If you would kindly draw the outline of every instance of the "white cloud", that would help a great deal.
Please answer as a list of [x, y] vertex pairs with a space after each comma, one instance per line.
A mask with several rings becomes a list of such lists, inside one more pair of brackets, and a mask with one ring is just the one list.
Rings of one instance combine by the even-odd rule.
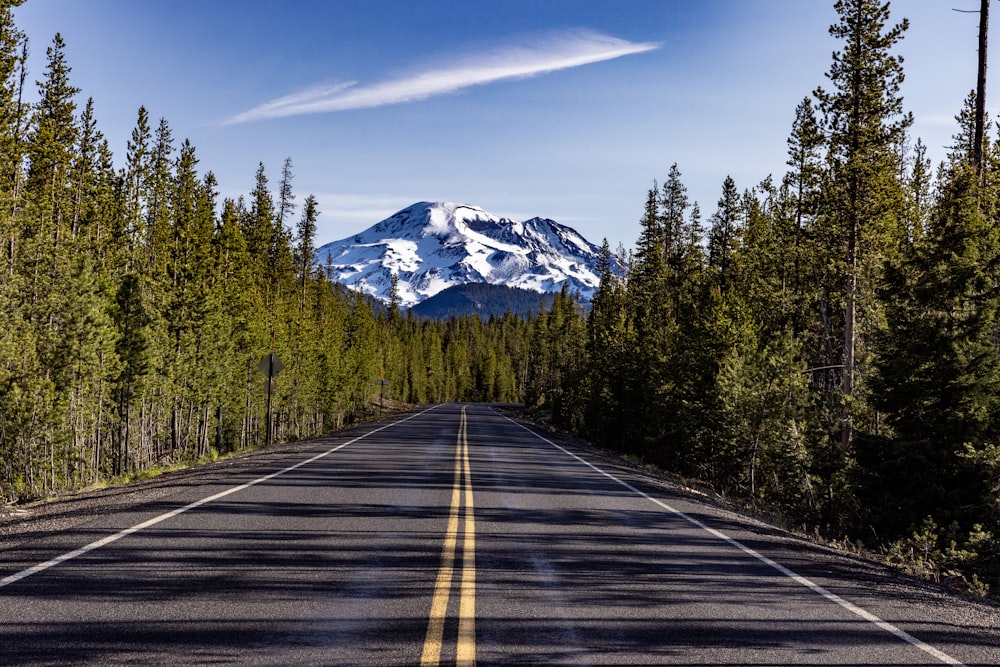
[[423, 70], [407, 76], [368, 85], [359, 85], [355, 82], [313, 88], [276, 99], [235, 115], [223, 124], [228, 125], [280, 117], [368, 108], [417, 101], [471, 87], [509, 79], [524, 78], [599, 62], [656, 49], [660, 46], [655, 43], [635, 43], [589, 31], [574, 31], [556, 34], [537, 39], [530, 44], [500, 49], [487, 54], [468, 57], [454, 65]]
[[228, 120], [225, 124], [232, 124], [265, 118], [288, 115], [284, 110], [306, 107], [320, 100], [334, 97], [346, 89], [356, 85], [356, 82], [347, 82], [339, 84], [318, 86], [270, 101], [246, 112], [241, 113]]

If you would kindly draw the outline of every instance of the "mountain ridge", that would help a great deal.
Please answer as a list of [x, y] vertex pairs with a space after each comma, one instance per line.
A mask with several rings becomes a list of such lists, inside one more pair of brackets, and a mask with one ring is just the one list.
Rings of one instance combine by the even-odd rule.
[[495, 216], [478, 207], [458, 203], [425, 201], [412, 204], [361, 232], [321, 246], [316, 253], [318, 260], [337, 281], [384, 301], [389, 301], [393, 274], [398, 278], [397, 295], [400, 305], [410, 307], [452, 286], [471, 283], [483, 283], [527, 289], [541, 293], [559, 292], [564, 284], [588, 301], [600, 284], [597, 268], [600, 250], [572, 228], [547, 218], [536, 217], [520, 221]]
[[555, 295], [548, 293], [542, 293], [509, 286], [484, 283], [467, 283], [452, 286], [412, 306], [410, 310], [418, 316], [441, 320], [454, 316], [476, 315], [485, 320], [491, 317], [499, 317], [509, 313], [521, 317], [527, 317], [550, 308]]

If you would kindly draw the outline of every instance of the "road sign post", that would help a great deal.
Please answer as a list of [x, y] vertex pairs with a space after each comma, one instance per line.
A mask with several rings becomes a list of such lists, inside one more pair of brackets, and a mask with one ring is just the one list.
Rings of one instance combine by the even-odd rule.
[[262, 358], [259, 367], [266, 377], [264, 388], [267, 396], [266, 429], [265, 446], [270, 446], [272, 435], [272, 396], [277, 391], [277, 386], [275, 378], [285, 367], [274, 351]]
[[380, 388], [379, 413], [379, 419], [382, 415], [382, 408], [384, 400], [384, 387], [388, 385], [389, 381], [384, 379], [380, 379], [376, 381]]

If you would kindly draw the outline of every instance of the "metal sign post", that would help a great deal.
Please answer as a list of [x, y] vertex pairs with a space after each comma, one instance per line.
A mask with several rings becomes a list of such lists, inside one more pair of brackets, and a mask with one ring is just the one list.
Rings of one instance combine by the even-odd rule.
[[379, 416], [380, 420], [382, 416], [382, 410], [384, 399], [384, 387], [389, 385], [389, 381], [384, 379], [380, 379], [376, 381], [380, 388], [379, 412]]
[[266, 377], [264, 388], [267, 395], [266, 431], [265, 446], [270, 446], [272, 435], [272, 396], [277, 391], [277, 386], [275, 378], [285, 367], [274, 351], [262, 358], [259, 367]]

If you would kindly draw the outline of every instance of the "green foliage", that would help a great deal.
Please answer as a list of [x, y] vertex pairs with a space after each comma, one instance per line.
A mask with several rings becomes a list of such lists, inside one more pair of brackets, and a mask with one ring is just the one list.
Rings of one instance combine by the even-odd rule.
[[[581, 404], [562, 421], [596, 440], [711, 485], [719, 492], [781, 512], [785, 518], [910, 554], [909, 560], [934, 562], [933, 569], [982, 591], [1000, 577], [996, 535], [1000, 534], [998, 451], [1000, 436], [1000, 345], [997, 341], [1000, 252], [996, 220], [1000, 208], [999, 151], [990, 143], [986, 171], [980, 184], [970, 165], [968, 99], [950, 162], [939, 167], [936, 188], [923, 142], [907, 152], [910, 117], [901, 106], [902, 60], [892, 53], [908, 24], [889, 24], [888, 5], [874, 0], [844, 0], [835, 4], [839, 19], [830, 33], [844, 44], [829, 72], [830, 87], [799, 103], [788, 144], [788, 172], [776, 186], [770, 177], [742, 195], [728, 177], [705, 234], [697, 204], [690, 205], [690, 223], [683, 223], [688, 203], [676, 163], [661, 189], [654, 184], [646, 196], [636, 252], [624, 275], [614, 275], [606, 262], [587, 323], [584, 373], [537, 377], [535, 403], [571, 399]], [[537, 322], [534, 343], [542, 368], [553, 368], [552, 320]]]
[[[273, 441], [305, 438], [376, 413], [378, 402], [521, 401], [551, 413], [554, 424], [706, 484], [727, 496], [781, 513], [787, 521], [870, 542], [907, 567], [983, 592], [1000, 584], [1000, 147], [990, 141], [981, 179], [970, 164], [973, 96], [964, 101], [950, 158], [933, 172], [921, 141], [908, 151], [910, 118], [901, 104], [902, 60], [892, 53], [907, 24], [890, 25], [887, 2], [839, 0], [831, 35], [842, 43], [828, 74], [829, 86], [798, 104], [788, 141], [788, 173], [741, 192], [727, 176], [706, 231], [698, 203], [690, 202], [677, 164], [645, 193], [637, 249], [622, 268], [605, 243], [601, 252], [601, 284], [588, 311], [567, 290], [518, 313], [448, 314], [436, 320], [378, 304], [331, 281], [315, 264], [316, 199], [307, 196], [294, 231], [285, 225], [295, 211], [291, 161], [286, 158], [275, 194], [260, 163], [248, 195], [219, 202], [212, 172], [200, 173], [195, 148], [186, 140], [177, 147], [166, 119], [153, 128], [147, 109], [139, 108], [122, 170], [116, 172], [91, 99], [79, 109], [61, 36], [52, 42], [36, 105], [22, 104], [27, 41], [12, 21], [12, 0], [0, 1], [0, 500], [36, 498], [113, 479], [134, 479], [185, 461], [205, 460], [264, 444], [270, 404]], [[272, 351], [287, 365], [269, 399], [257, 363]], [[462, 290], [472, 300], [492, 298], [482, 286]]]
[[[0, 272], [0, 498], [4, 501], [43, 497], [110, 479], [133, 479], [185, 462], [203, 460], [264, 444], [269, 403], [274, 441], [304, 438], [372, 414], [378, 396], [409, 403], [457, 400], [518, 401], [527, 383], [531, 322], [521, 317], [461, 317], [438, 323], [379, 309], [365, 297], [335, 285], [315, 265], [316, 198], [307, 197], [293, 235], [285, 223], [295, 209], [290, 159], [284, 162], [279, 191], [272, 196], [262, 163], [247, 197], [219, 202], [213, 173], [200, 173], [195, 147], [185, 140], [178, 147], [165, 118], [152, 130], [148, 111], [141, 107], [127, 147], [125, 167], [116, 174], [108, 145], [98, 127], [93, 100], [78, 109], [62, 38], [55, 36], [35, 107], [22, 108], [19, 87], [24, 83], [24, 37], [12, 22], [11, 2], [0, 3], [0, 234], [3, 250]], [[581, 340], [582, 317], [564, 296], [554, 317], [565, 340]], [[286, 364], [269, 401], [257, 363], [273, 350]], [[555, 356], [565, 368], [572, 352], [560, 348]], [[551, 381], [546, 391], [555, 396], [559, 382]]]
[[547, 310], [551, 307], [552, 295], [542, 295], [535, 291], [485, 283], [467, 283], [450, 287], [410, 308], [414, 313], [422, 317], [446, 320], [450, 318], [474, 314], [487, 321], [491, 317], [500, 317], [507, 313], [525, 317], [536, 315], [542, 310]]
[[[863, 388], [867, 375], [866, 341], [881, 325], [880, 301], [874, 296], [884, 261], [892, 256], [905, 237], [900, 147], [904, 144], [913, 117], [904, 111], [900, 88], [904, 78], [901, 59], [891, 51], [909, 27], [906, 19], [888, 28], [889, 4], [876, 0], [840, 0], [834, 5], [840, 20], [830, 28], [830, 35], [844, 43], [841, 51], [835, 53], [828, 77], [833, 88], [815, 90], [828, 139], [826, 144], [828, 175], [822, 185], [823, 213], [817, 221], [821, 253], [819, 259], [829, 266], [829, 294], [843, 305], [844, 321], [839, 323], [842, 352], [841, 386], [844, 400], [841, 412], [841, 446], [845, 453], [851, 442], [856, 420], [868, 418]], [[836, 335], [836, 329], [828, 327], [827, 335]]]
[[[890, 267], [885, 289], [891, 326], [881, 338], [873, 387], [873, 403], [887, 415], [888, 436], [873, 440], [859, 456], [868, 474], [859, 488], [869, 508], [869, 521], [886, 540], [900, 539], [902, 531], [915, 530], [922, 522], [950, 526], [952, 534], [994, 533], [1000, 524], [996, 498], [1000, 483], [996, 463], [997, 435], [1000, 430], [1000, 358], [995, 337], [1000, 303], [996, 291], [1000, 265], [1000, 235], [979, 209], [980, 193], [971, 163], [954, 164], [948, 183], [944, 183], [924, 237], [913, 243], [899, 263]], [[957, 562], [966, 564], [980, 561], [979, 550], [992, 553], [985, 538]]]

